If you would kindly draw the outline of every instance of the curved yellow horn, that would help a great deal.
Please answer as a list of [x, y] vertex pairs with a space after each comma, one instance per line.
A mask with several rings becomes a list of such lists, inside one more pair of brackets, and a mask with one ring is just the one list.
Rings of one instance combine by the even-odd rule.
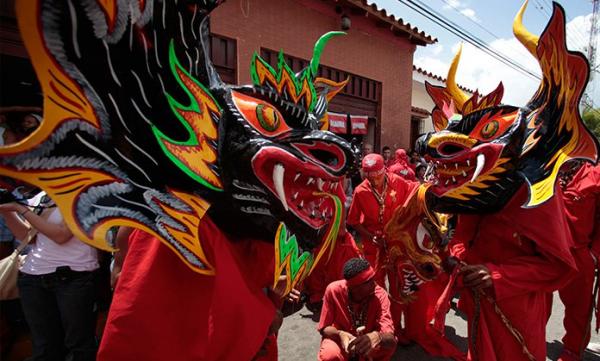
[[459, 110], [462, 110], [463, 106], [468, 99], [468, 96], [456, 85], [455, 77], [459, 62], [462, 51], [462, 44], [461, 44], [458, 51], [455, 56], [452, 62], [448, 72], [446, 86], [446, 90], [451, 96], [454, 100], [456, 105]]
[[538, 45], [539, 37], [529, 32], [524, 26], [522, 22], [523, 15], [528, 4], [528, 0], [526, 0], [521, 7], [514, 20], [513, 25], [513, 32], [515, 36], [527, 49], [536, 59], [538, 58], [536, 50]]

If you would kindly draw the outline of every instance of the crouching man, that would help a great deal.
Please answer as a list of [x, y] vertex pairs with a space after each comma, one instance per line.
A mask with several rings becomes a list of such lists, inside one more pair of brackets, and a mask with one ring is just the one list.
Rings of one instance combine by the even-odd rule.
[[352, 258], [345, 263], [343, 273], [344, 279], [330, 283], [324, 294], [322, 311], [318, 328], [322, 336], [318, 359], [323, 361], [344, 360], [366, 360], [381, 361], [391, 359], [396, 347], [396, 342], [393, 323], [390, 312], [390, 303], [386, 291], [374, 282], [375, 272], [366, 259]]

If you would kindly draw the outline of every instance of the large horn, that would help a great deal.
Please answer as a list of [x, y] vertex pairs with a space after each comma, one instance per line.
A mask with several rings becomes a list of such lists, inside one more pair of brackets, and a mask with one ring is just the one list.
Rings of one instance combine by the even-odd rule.
[[527, 49], [536, 59], [538, 58], [536, 49], [538, 45], [539, 37], [529, 32], [525, 27], [522, 22], [523, 15], [528, 4], [528, 0], [526, 0], [521, 7], [519, 11], [515, 17], [513, 24], [513, 32], [515, 36]]
[[456, 72], [462, 51], [462, 44], [461, 44], [458, 51], [455, 56], [452, 62], [448, 72], [446, 86], [446, 90], [452, 98], [457, 106], [458, 110], [462, 110], [463, 106], [469, 97], [457, 86], [455, 79]]
[[314, 47], [312, 59], [311, 59], [309, 68], [311, 73], [312, 78], [317, 76], [320, 59], [322, 52], [329, 39], [335, 36], [346, 35], [345, 32], [336, 31], [332, 31], [325, 34], [320, 37], [316, 43]]

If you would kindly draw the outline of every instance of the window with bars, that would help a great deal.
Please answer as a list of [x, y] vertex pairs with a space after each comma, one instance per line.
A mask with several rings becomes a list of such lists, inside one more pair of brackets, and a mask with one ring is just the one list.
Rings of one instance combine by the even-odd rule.
[[237, 40], [214, 34], [210, 34], [210, 58], [221, 79], [228, 84], [237, 84]]

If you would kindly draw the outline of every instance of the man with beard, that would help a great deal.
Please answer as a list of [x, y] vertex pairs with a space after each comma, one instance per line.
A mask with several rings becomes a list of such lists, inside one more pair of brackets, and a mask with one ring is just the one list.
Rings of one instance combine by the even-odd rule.
[[395, 351], [396, 341], [394, 335], [394, 328], [390, 313], [390, 303], [385, 290], [374, 282], [375, 272], [365, 259], [352, 258], [344, 266], [344, 280], [335, 281], [328, 286], [325, 293], [323, 307], [318, 328], [323, 337], [318, 357], [320, 361], [347, 360], [356, 360], [360, 357], [365, 357], [370, 360], [389, 360]]

